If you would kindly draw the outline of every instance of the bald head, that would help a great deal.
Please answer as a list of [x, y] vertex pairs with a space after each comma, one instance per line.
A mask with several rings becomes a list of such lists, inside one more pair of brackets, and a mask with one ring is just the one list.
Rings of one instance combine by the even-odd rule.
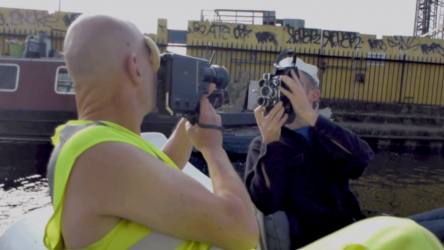
[[71, 77], [76, 84], [80, 84], [84, 82], [96, 82], [105, 81], [117, 77], [121, 74], [125, 73], [125, 61], [133, 52], [138, 57], [147, 56], [149, 52], [144, 40], [142, 33], [138, 30], [134, 24], [108, 16], [90, 16], [82, 15], [69, 27], [65, 40], [65, 47], [64, 45], [65, 58]]
[[111, 121], [114, 117], [123, 117], [123, 113], [133, 117], [125, 117], [129, 120], [135, 117], [140, 120], [155, 107], [157, 86], [155, 80], [156, 65], [160, 62], [158, 49], [154, 42], [147, 40], [134, 24], [115, 18], [107, 16], [90, 16], [82, 15], [73, 22], [68, 30], [65, 40], [65, 59], [69, 73], [73, 81], [76, 94], [77, 109], [80, 117], [98, 118]]

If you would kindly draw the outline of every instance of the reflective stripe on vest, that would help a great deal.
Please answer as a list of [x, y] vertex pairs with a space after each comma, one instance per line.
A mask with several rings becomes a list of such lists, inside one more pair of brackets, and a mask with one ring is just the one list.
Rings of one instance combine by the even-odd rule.
[[[67, 124], [59, 133], [59, 143], [54, 149], [51, 156], [47, 169], [47, 176], [52, 202], [54, 202], [53, 193], [54, 195], [54, 180], [56, 163], [62, 149], [65, 144], [73, 135], [82, 130], [89, 127], [94, 126], [105, 126], [110, 127], [106, 124], [101, 122], [96, 122], [86, 125], [73, 125]], [[133, 245], [129, 250], [144, 250], [148, 249], [165, 250], [173, 250], [184, 244], [185, 240], [169, 236], [153, 230], [152, 232]], [[223, 250], [216, 247], [212, 247], [208, 250]], [[164, 162], [162, 158], [153, 151], [158, 159]]]

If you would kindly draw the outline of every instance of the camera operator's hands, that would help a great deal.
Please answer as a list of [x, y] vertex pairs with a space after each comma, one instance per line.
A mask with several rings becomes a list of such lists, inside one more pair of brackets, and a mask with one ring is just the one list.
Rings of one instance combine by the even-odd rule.
[[296, 114], [297, 115], [305, 119], [312, 126], [314, 126], [318, 117], [318, 115], [313, 108], [310, 103], [308, 99], [307, 92], [308, 94], [308, 87], [306, 83], [304, 87], [292, 69], [291, 72], [292, 78], [285, 76], [281, 76], [281, 80], [288, 86], [291, 92], [287, 91], [281, 85], [280, 88], [281, 93], [285, 95], [290, 101]]
[[264, 116], [265, 108], [262, 106], [257, 107], [254, 112], [258, 126], [261, 132], [263, 140], [263, 143], [267, 144], [274, 141], [279, 141], [281, 133], [281, 129], [284, 124], [288, 118], [288, 114], [283, 115], [285, 110], [281, 101], [269, 112], [268, 116]]
[[[222, 140], [223, 136], [220, 130], [204, 128], [202, 128], [197, 124], [193, 126], [188, 121], [186, 124], [187, 130], [187, 134], [195, 148], [200, 151], [209, 150], [213, 150], [222, 148]], [[215, 110], [212, 106], [207, 97], [208, 96], [203, 96], [200, 103], [200, 112], [199, 123], [207, 125], [212, 125], [221, 127], [221, 116], [217, 114]]]

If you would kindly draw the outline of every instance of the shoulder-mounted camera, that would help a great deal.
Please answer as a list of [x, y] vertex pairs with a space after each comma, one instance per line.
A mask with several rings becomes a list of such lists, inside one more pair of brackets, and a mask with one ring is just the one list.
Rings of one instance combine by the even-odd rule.
[[193, 125], [198, 122], [200, 107], [199, 105], [202, 95], [208, 94], [210, 83], [216, 83], [216, 89], [224, 90], [229, 81], [230, 77], [226, 68], [215, 65], [210, 65], [215, 53], [209, 61], [199, 58], [171, 53], [161, 54], [160, 63], [160, 67], [157, 73], [157, 99], [158, 115], [162, 117], [186, 117]]

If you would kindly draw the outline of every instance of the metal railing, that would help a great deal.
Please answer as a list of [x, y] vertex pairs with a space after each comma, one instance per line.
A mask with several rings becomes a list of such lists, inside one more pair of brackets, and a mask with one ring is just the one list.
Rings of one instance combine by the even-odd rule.
[[[399, 56], [385, 56], [385, 54], [371, 53], [366, 54], [353, 52], [333, 52], [327, 53], [317, 50], [300, 49], [296, 51], [303, 61], [318, 67], [318, 77], [320, 81], [321, 98], [326, 99], [337, 99], [368, 102], [389, 103], [407, 103], [444, 106], [444, 60], [440, 58], [430, 58]], [[185, 47], [187, 55], [210, 59], [212, 52], [216, 52], [213, 63], [227, 68], [231, 76], [231, 83], [237, 83], [246, 77], [251, 81], [257, 81], [261, 79], [264, 73], [271, 73], [273, 69], [272, 65], [280, 52], [286, 48], [271, 46], [256, 46], [233, 44], [220, 47], [216, 44], [212, 46], [197, 44], [189, 45], [168, 45], [168, 47]]]
[[[326, 52], [319, 49], [308, 49], [304, 48], [296, 51], [301, 59], [307, 63], [317, 66], [319, 70], [318, 75], [320, 82], [321, 98], [326, 99], [337, 99], [357, 101], [388, 103], [406, 103], [444, 106], [444, 55], [431, 58], [397, 56], [374, 53], [367, 54], [352, 52]], [[273, 69], [273, 63], [284, 47], [256, 45], [234, 44], [227, 44], [221, 45], [217, 43], [209, 45], [204, 43], [192, 43], [188, 45], [158, 45], [162, 52], [172, 47], [182, 48], [186, 51], [187, 55], [210, 59], [212, 52], [216, 52], [213, 63], [227, 68], [230, 73], [232, 84], [242, 84], [247, 82], [260, 80], [264, 73], [270, 73]], [[14, 39], [24, 41], [28, 35], [37, 35], [37, 31], [29, 31], [4, 28], [0, 30], [0, 53], [4, 55], [9, 53], [9, 45], [4, 41]], [[52, 49], [63, 51], [63, 43], [66, 31], [52, 29], [49, 35], [52, 42]]]
[[275, 11], [251, 10], [222, 9], [217, 9], [213, 10], [201, 10], [201, 21], [206, 21], [224, 23], [250, 24], [255, 25], [253, 24], [260, 25], [275, 25], [276, 21]]

